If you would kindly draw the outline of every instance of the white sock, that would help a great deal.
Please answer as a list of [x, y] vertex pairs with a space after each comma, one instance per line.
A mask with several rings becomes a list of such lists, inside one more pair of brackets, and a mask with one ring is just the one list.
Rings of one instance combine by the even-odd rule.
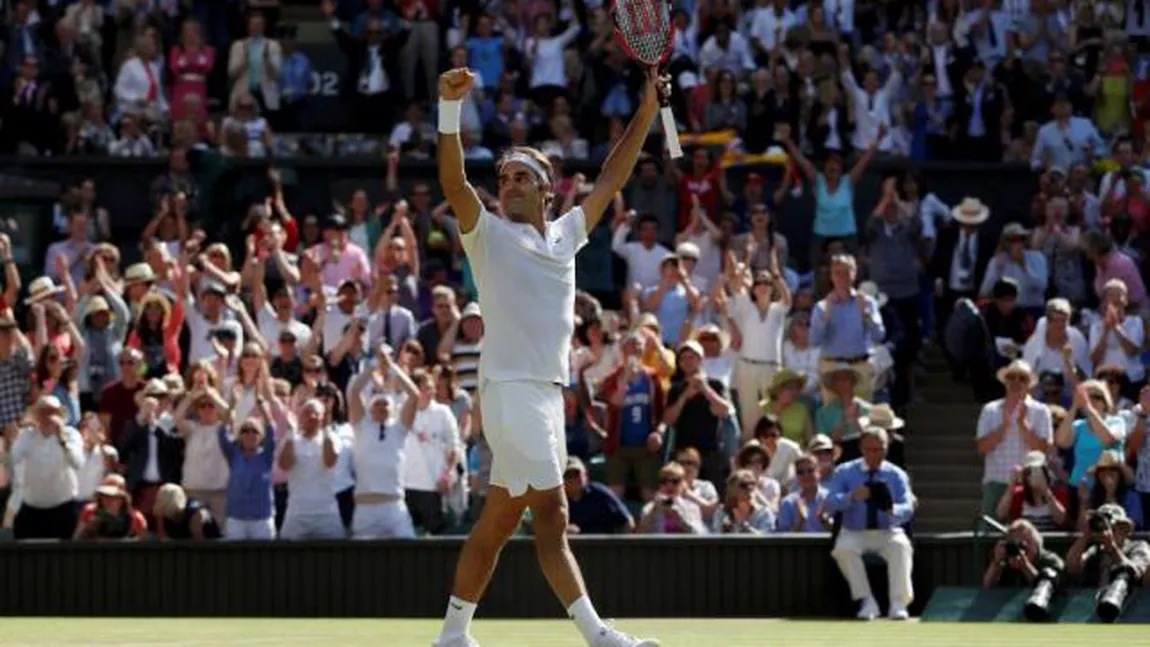
[[584, 595], [575, 601], [568, 609], [568, 614], [574, 622], [586, 641], [590, 644], [597, 638], [604, 624], [591, 602], [588, 596]]
[[468, 635], [471, 621], [477, 607], [476, 603], [468, 602], [451, 595], [445, 617], [444, 623], [440, 638], [446, 639], [462, 637]]

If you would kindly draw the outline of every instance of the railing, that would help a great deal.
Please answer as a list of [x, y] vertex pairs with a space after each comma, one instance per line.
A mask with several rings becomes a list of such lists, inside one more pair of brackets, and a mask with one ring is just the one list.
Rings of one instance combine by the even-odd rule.
[[[438, 617], [450, 587], [462, 538], [435, 538], [410, 541], [297, 543], [7, 543], [0, 546], [0, 615], [339, 617]], [[853, 614], [847, 589], [830, 555], [830, 536], [774, 535], [766, 537], [576, 537], [571, 540], [593, 597], [603, 613], [618, 617], [833, 617]], [[508, 545], [480, 613], [489, 617], [560, 617], [563, 611], [540, 574], [530, 539], [515, 539]], [[971, 563], [985, 564], [986, 555], [972, 533], [915, 536], [916, 611], [938, 586], [978, 586], [981, 569], [970, 570]], [[871, 566], [871, 582], [880, 601], [886, 592], [885, 568]], [[1063, 554], [1070, 544], [1069, 535], [1047, 537], [1047, 547]]]

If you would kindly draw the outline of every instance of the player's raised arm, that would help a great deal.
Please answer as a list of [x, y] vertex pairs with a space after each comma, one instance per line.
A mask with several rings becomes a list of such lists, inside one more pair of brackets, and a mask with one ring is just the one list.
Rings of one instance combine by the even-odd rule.
[[467, 182], [464, 165], [464, 151], [459, 137], [462, 100], [474, 86], [475, 76], [469, 69], [459, 68], [445, 71], [439, 78], [438, 137], [437, 162], [439, 179], [443, 192], [457, 219], [461, 232], [468, 233], [475, 227], [481, 210], [482, 204], [473, 187]]
[[582, 204], [588, 233], [596, 226], [608, 206], [630, 178], [646, 138], [650, 131], [654, 119], [659, 110], [659, 92], [669, 92], [669, 83], [667, 79], [659, 77], [655, 69], [650, 69], [648, 73], [642, 103], [628, 125], [623, 135], [607, 157], [591, 192]]

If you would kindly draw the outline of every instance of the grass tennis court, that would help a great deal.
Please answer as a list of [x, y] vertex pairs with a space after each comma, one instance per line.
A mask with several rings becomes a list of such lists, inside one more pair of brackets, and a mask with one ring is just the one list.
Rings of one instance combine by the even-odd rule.
[[[984, 645], [988, 647], [1075, 647], [1119, 641], [1125, 645], [1146, 644], [1146, 626], [972, 624], [875, 622], [866, 624], [844, 621], [718, 620], [685, 619], [681, 620], [625, 620], [617, 626], [632, 633], [658, 636], [666, 647], [766, 647], [820, 644], [838, 647], [961, 647]], [[0, 645], [25, 647], [101, 645], [127, 647], [217, 647], [225, 645], [281, 647], [429, 647], [439, 627], [439, 621], [419, 620], [141, 619], [0, 618]], [[473, 634], [484, 647], [580, 647], [584, 646], [571, 623], [564, 621], [512, 621], [477, 621]]]

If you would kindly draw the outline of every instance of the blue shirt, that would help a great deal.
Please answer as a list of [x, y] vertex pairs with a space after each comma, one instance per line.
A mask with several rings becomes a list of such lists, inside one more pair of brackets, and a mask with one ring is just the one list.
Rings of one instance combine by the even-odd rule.
[[[1089, 426], [1088, 419], [1078, 419], [1073, 424], [1072, 428], [1074, 435], [1073, 447], [1074, 463], [1072, 472], [1070, 476], [1070, 485], [1075, 486], [1080, 485], [1087, 476], [1087, 470], [1096, 464], [1104, 450], [1113, 449], [1124, 453], [1124, 442], [1120, 441], [1110, 446], [1105, 446]], [[1125, 437], [1125, 422], [1120, 416], [1108, 416], [1103, 419], [1106, 426], [1113, 436], [1120, 438]], [[1093, 478], [1089, 478], [1088, 485], [1093, 486]]]
[[271, 518], [273, 514], [274, 498], [272, 480], [272, 468], [275, 451], [274, 433], [270, 425], [265, 431], [261, 449], [250, 457], [246, 457], [237, 440], [229, 439], [227, 427], [221, 426], [218, 431], [218, 439], [221, 450], [228, 461], [230, 470], [227, 488], [227, 517], [248, 521], [261, 521]]
[[1031, 158], [1031, 167], [1036, 170], [1056, 166], [1067, 170], [1078, 163], [1085, 162], [1087, 158], [1086, 153], [1088, 148], [1096, 155], [1104, 154], [1108, 148], [1106, 143], [1101, 137], [1092, 121], [1082, 117], [1070, 117], [1065, 130], [1055, 121], [1047, 122], [1039, 130]]
[[569, 522], [578, 527], [581, 534], [615, 534], [629, 525], [633, 519], [623, 502], [607, 487], [599, 483], [591, 482], [584, 487], [582, 497], [577, 501], [569, 498]]
[[[826, 499], [826, 510], [835, 513], [842, 513], [842, 527], [849, 530], [858, 531], [867, 531], [867, 502], [857, 502], [852, 499], [854, 491], [872, 480], [872, 475], [864, 460], [860, 458], [841, 465], [837, 468], [828, 487], [829, 493]], [[904, 525], [913, 518], [914, 509], [913, 500], [908, 477], [904, 471], [885, 460], [873, 474], [873, 480], [885, 484], [890, 491], [894, 505], [892, 511], [878, 511], [878, 529], [888, 529]]]
[[[676, 285], [671, 289], [666, 291], [654, 313], [660, 324], [663, 331], [663, 343], [670, 347], [678, 347], [683, 326], [690, 316], [690, 306], [686, 289], [681, 285]], [[647, 289], [647, 295], [653, 294], [659, 287]]]
[[798, 491], [791, 493], [781, 501], [776, 531], [782, 533], [798, 532], [805, 533], [817, 533], [828, 532], [832, 530], [824, 524], [820, 512], [824, 508], [829, 491], [820, 484], [813, 499], [806, 499], [807, 516], [803, 525], [797, 528], [795, 527], [799, 520], [799, 503], [802, 492]]
[[[827, 298], [817, 303], [812, 316], [810, 345], [821, 347], [823, 358], [855, 358], [867, 356], [870, 343], [880, 344], [885, 336], [885, 330], [877, 302], [872, 298], [855, 291], [849, 300], [831, 305]], [[864, 299], [867, 315], [865, 319], [859, 314], [858, 299]]]
[[466, 45], [468, 53], [468, 61], [473, 68], [479, 71], [480, 77], [485, 86], [492, 88], [498, 87], [504, 70], [504, 39], [496, 36], [485, 38], [474, 36], [467, 38]]
[[643, 373], [638, 375], [628, 384], [624, 403], [620, 409], [620, 446], [625, 447], [645, 446], [653, 427], [651, 418], [652, 406], [653, 384], [649, 375]]
[[830, 193], [825, 175], [818, 173], [815, 183], [815, 196], [816, 210], [813, 231], [816, 235], [827, 237], [838, 237], [856, 235], [857, 225], [853, 205], [853, 186], [849, 175], [843, 174], [834, 193]]
[[281, 92], [285, 101], [290, 102], [306, 97], [310, 93], [312, 77], [312, 68], [308, 57], [301, 51], [295, 51], [283, 61], [280, 80]]

